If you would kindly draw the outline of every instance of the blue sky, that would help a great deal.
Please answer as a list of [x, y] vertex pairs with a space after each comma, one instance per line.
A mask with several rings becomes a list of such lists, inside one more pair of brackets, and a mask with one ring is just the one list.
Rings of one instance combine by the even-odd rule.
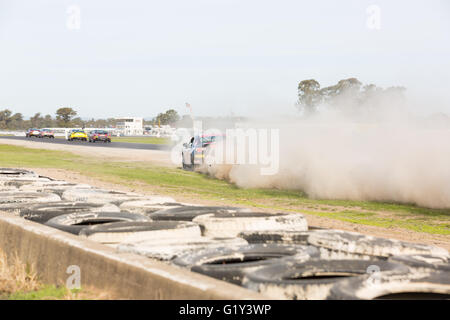
[[[196, 115], [250, 115], [295, 114], [296, 88], [300, 80], [314, 78], [326, 87], [346, 77], [356, 77], [365, 83], [374, 83], [381, 86], [402, 85], [408, 87], [408, 95], [418, 112], [450, 112], [450, 1], [360, 1], [214, 0], [166, 1], [58, 0], [0, 0], [0, 109], [8, 108], [28, 116], [37, 112], [53, 114], [59, 106], [73, 107], [83, 117], [139, 116], [150, 117], [170, 107], [187, 114], [184, 102], [190, 102]], [[367, 8], [370, 4], [380, 7], [380, 30], [367, 28]], [[71, 15], [67, 11], [72, 5], [80, 9], [80, 29], [69, 29], [66, 24]]]

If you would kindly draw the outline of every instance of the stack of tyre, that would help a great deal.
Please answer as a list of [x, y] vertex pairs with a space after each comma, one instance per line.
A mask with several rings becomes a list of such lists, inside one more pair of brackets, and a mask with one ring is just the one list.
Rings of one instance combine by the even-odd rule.
[[40, 176], [28, 170], [0, 168], [0, 211], [9, 211], [30, 220], [116, 248], [118, 253], [133, 253], [160, 260], [199, 273], [245, 287], [276, 299], [346, 299], [407, 298], [450, 298], [450, 260], [448, 252], [442, 248], [373, 237], [351, 232], [309, 228], [306, 219], [299, 213], [281, 213], [273, 214], [234, 207], [202, 206], [176, 202], [172, 197], [150, 196], [93, 188], [88, 185], [70, 183]]

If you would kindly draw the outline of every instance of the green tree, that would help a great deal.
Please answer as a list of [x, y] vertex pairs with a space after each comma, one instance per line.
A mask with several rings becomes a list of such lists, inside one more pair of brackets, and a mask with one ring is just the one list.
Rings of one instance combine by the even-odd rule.
[[63, 107], [64, 108], [59, 108], [56, 112], [56, 118], [59, 124], [60, 125], [64, 127], [68, 127], [73, 117], [77, 115], [77, 112], [71, 108]]
[[180, 117], [177, 112], [173, 109], [169, 109], [164, 113], [159, 113], [155, 119], [154, 122], [155, 125], [158, 125], [159, 123], [162, 125], [171, 125], [178, 121], [180, 118]]
[[8, 109], [7, 109], [0, 111], [0, 128], [3, 129], [8, 129], [11, 119], [12, 111]]
[[322, 97], [320, 89], [320, 83], [313, 79], [305, 80], [301, 81], [298, 85], [298, 103], [299, 107], [303, 109], [306, 114], [310, 114], [314, 112], [317, 106], [321, 101]]

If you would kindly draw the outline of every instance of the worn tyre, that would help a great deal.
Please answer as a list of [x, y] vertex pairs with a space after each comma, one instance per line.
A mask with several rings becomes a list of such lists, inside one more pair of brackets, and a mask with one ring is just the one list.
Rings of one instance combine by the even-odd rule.
[[238, 236], [244, 239], [249, 243], [268, 243], [291, 244], [297, 244], [306, 245], [308, 244], [307, 240], [309, 235], [315, 231], [301, 231], [285, 230], [287, 231], [279, 230], [265, 230], [261, 231], [244, 231], [238, 234]]
[[41, 183], [35, 183], [24, 185], [19, 188], [19, 190], [24, 191], [45, 192], [49, 192], [57, 194], [60, 196], [66, 191], [70, 189], [86, 189], [90, 188], [90, 186], [86, 184], [81, 184], [67, 183], [58, 182], [56, 183], [52, 181], [51, 182], [45, 183], [39, 182]]
[[123, 202], [120, 206], [121, 210], [130, 212], [134, 212], [143, 214], [147, 214], [166, 208], [170, 208], [175, 207], [183, 205], [178, 203], [171, 197], [157, 196], [153, 196], [151, 197], [145, 196], [145, 198], [141, 200], [136, 200]]
[[25, 177], [9, 178], [5, 179], [1, 179], [0, 181], [0, 185], [5, 186], [11, 186], [19, 188], [20, 187], [31, 184], [41, 182], [48, 182], [52, 181], [47, 178], [33, 177]]
[[345, 252], [351, 254], [355, 254], [386, 258], [393, 255], [416, 254], [427, 254], [446, 255], [449, 253], [445, 249], [433, 246], [422, 244], [418, 244], [389, 239], [378, 238], [357, 233], [337, 230], [317, 230], [308, 237], [308, 243], [337, 252]]
[[13, 168], [0, 168], [0, 179], [6, 177], [11, 177], [16, 176], [14, 177], [21, 176], [37, 176], [37, 174], [35, 172], [23, 169]]
[[208, 214], [223, 213], [229, 213], [248, 212], [252, 211], [249, 209], [226, 206], [180, 206], [178, 207], [156, 211], [150, 214], [151, 220], [164, 220], [187, 221], [192, 221], [196, 217], [200, 215]]
[[89, 226], [95, 225], [110, 224], [121, 222], [140, 221], [149, 221], [149, 219], [143, 215], [123, 212], [88, 212], [84, 213], [76, 213], [60, 215], [48, 220], [45, 225], [67, 232], [79, 235], [81, 230]]
[[55, 194], [51, 193], [31, 192], [0, 192], [0, 204], [13, 203], [18, 203], [25, 202], [29, 203], [44, 202], [53, 202], [61, 200], [59, 196]]
[[64, 192], [62, 196], [63, 201], [64, 200], [82, 202], [105, 203], [113, 203], [118, 205], [126, 201], [140, 200], [144, 197], [138, 194], [121, 192], [113, 191], [98, 189], [69, 189]]
[[281, 213], [275, 214], [260, 212], [238, 212], [234, 213], [220, 213], [200, 215], [192, 220], [202, 226], [202, 232], [204, 236], [217, 237], [236, 237], [240, 232], [247, 231], [276, 230], [288, 230], [305, 231], [308, 229], [306, 219], [300, 214], [293, 214]]
[[32, 204], [27, 207], [29, 208], [21, 209], [20, 216], [28, 220], [34, 221], [40, 223], [44, 223], [53, 218], [65, 214], [70, 214], [92, 212], [120, 212], [120, 209], [116, 205], [112, 204], [107, 204], [91, 203], [81, 202], [83, 203], [64, 201], [47, 203], [37, 204]]
[[439, 271], [428, 269], [422, 269], [421, 271], [407, 272], [396, 271], [388, 272], [382, 272], [349, 279], [333, 286], [327, 298], [331, 300], [351, 300], [392, 299], [405, 299], [409, 300], [418, 299], [422, 300], [429, 299], [440, 299], [450, 300], [450, 272], [446, 271]]
[[243, 281], [243, 285], [247, 288], [261, 293], [269, 297], [276, 299], [311, 300], [320, 300], [328, 297], [333, 286], [349, 278], [363, 275], [368, 273], [373, 268], [379, 268], [381, 272], [396, 270], [407, 272], [408, 270], [405, 266], [380, 260], [373, 261], [355, 260], [326, 260], [314, 259], [302, 262], [287, 259], [281, 263], [273, 264], [255, 271], [246, 275]]
[[151, 221], [147, 222], [121, 222], [87, 227], [80, 232], [80, 236], [96, 241], [107, 244], [115, 244], [123, 242], [131, 243], [132, 242], [153, 241], [157, 242], [169, 238], [176, 239], [174, 238], [182, 239], [200, 237], [201, 232], [199, 226], [193, 223], [186, 222], [166, 221]]
[[408, 255], [392, 256], [387, 260], [396, 263], [401, 263], [407, 266], [411, 269], [415, 271], [415, 270], [428, 269], [435, 270], [446, 271], [450, 272], [450, 256], [446, 255], [430, 255], [425, 254], [421, 255]]
[[253, 272], [258, 269], [271, 264], [283, 258], [296, 256], [296, 260], [305, 261], [311, 258], [308, 247], [302, 246], [275, 244], [252, 244], [254, 245], [239, 246], [230, 248], [226, 247], [209, 249], [184, 255], [174, 260], [173, 263], [180, 266], [189, 268], [192, 271], [204, 274], [214, 278], [240, 285], [245, 274]]
[[186, 238], [164, 239], [157, 241], [148, 241], [129, 243], [122, 243], [117, 246], [117, 250], [120, 252], [126, 252], [133, 253], [160, 260], [168, 261], [189, 253], [190, 254], [200, 250], [224, 247], [237, 246], [242, 246], [248, 244], [243, 238], [217, 238], [195, 237], [193, 238]]

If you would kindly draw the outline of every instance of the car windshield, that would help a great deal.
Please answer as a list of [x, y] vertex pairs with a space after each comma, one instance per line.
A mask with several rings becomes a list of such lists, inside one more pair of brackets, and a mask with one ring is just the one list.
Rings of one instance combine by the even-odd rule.
[[206, 145], [211, 143], [213, 142], [222, 141], [224, 137], [220, 135], [216, 136], [205, 136], [201, 138], [202, 144], [202, 145]]

